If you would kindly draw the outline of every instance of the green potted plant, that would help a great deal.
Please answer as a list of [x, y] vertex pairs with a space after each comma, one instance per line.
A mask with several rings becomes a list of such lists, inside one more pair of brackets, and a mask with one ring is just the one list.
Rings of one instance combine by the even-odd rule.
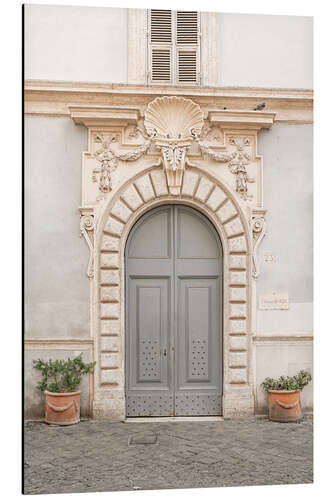
[[47, 424], [66, 425], [77, 424], [80, 420], [80, 390], [78, 390], [83, 374], [93, 373], [95, 362], [86, 364], [82, 361], [82, 353], [73, 359], [63, 360], [53, 360], [44, 361], [40, 359], [33, 361], [33, 367], [37, 370], [41, 372], [42, 378], [36, 388], [44, 392], [45, 396], [45, 420]]
[[269, 419], [273, 421], [282, 422], [296, 422], [302, 420], [302, 414], [300, 394], [302, 389], [312, 380], [311, 374], [303, 370], [301, 370], [297, 375], [291, 376], [280, 376], [279, 378], [275, 379], [268, 377], [260, 384], [268, 392], [269, 414]]

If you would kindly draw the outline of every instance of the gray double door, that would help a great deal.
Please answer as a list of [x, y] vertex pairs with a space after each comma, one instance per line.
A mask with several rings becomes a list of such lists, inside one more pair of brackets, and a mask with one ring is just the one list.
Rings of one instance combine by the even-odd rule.
[[219, 238], [212, 224], [199, 212], [188, 207], [179, 205], [166, 205], [150, 211], [137, 222], [130, 233], [126, 247], [126, 396], [127, 416], [172, 416], [221, 415], [222, 384], [222, 250]]

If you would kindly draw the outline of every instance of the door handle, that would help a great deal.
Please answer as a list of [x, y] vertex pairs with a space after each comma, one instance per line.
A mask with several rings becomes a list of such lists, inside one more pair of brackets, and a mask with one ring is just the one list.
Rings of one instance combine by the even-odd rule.
[[163, 350], [163, 355], [166, 356], [167, 355], [167, 351], [166, 346]]

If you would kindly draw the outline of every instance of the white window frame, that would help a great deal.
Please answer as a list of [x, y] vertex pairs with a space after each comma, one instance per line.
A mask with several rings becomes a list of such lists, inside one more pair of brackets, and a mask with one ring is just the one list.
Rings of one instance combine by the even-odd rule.
[[[128, 70], [127, 83], [132, 84], [145, 85], [149, 84], [149, 69], [150, 65], [148, 49], [149, 38], [147, 9], [128, 9]], [[201, 86], [206, 86], [217, 87], [221, 85], [220, 68], [221, 31], [222, 13], [200, 12], [201, 34], [200, 48]], [[186, 85], [194, 87], [199, 86], [194, 84]], [[150, 85], [158, 85], [156, 82]]]

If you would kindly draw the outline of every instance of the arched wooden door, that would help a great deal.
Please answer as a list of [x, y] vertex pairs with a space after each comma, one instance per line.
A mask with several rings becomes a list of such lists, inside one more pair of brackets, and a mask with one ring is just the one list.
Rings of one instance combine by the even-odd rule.
[[221, 415], [222, 386], [222, 246], [216, 231], [208, 219], [194, 209], [180, 205], [164, 205], [145, 214], [132, 228], [126, 247], [126, 400], [127, 416], [168, 416]]

